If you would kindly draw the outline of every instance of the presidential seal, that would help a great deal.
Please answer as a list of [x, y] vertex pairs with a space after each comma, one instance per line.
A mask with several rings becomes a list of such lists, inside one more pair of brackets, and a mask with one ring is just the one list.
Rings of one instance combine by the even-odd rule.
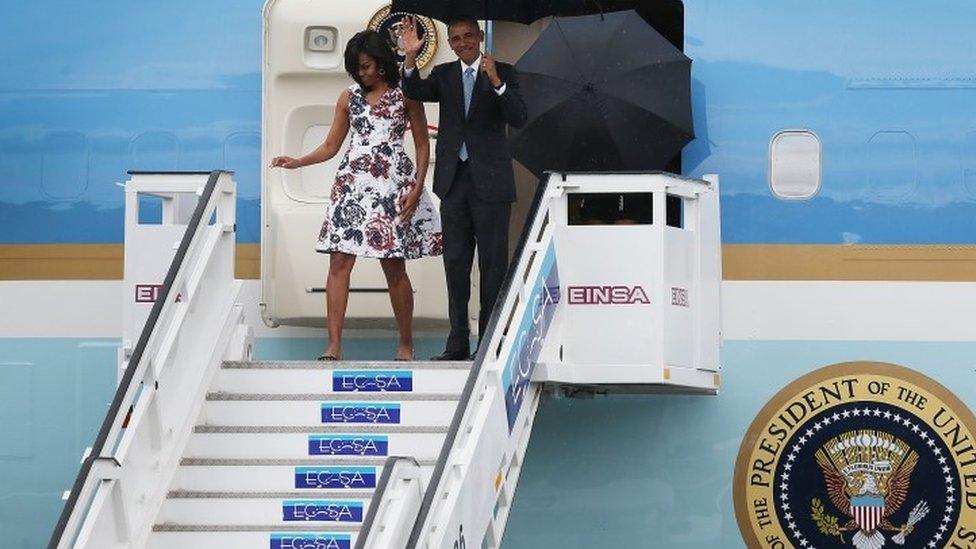
[[743, 440], [735, 466], [734, 503], [739, 529], [748, 546], [756, 548], [802, 548], [848, 547], [868, 549], [896, 546], [924, 548], [976, 548], [976, 420], [970, 410], [943, 386], [911, 369], [884, 363], [854, 362], [829, 366], [802, 377], [779, 392], [758, 414]]
[[[368, 29], [376, 31], [386, 38], [389, 45], [395, 52], [399, 62], [403, 63], [405, 56], [402, 46], [401, 33], [402, 20], [405, 16], [414, 15], [404, 12], [391, 12], [391, 5], [386, 5], [377, 11], [371, 18], [367, 26]], [[437, 50], [438, 42], [437, 30], [434, 22], [431, 18], [423, 16], [415, 16], [418, 30], [424, 42], [423, 46], [417, 57], [417, 66], [422, 69], [434, 56]]]

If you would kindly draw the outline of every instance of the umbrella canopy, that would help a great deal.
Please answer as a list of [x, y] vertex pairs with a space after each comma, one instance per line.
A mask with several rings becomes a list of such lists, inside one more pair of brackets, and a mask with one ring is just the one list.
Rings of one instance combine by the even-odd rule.
[[507, 21], [529, 24], [543, 17], [556, 15], [561, 16], [580, 15], [636, 8], [637, 0], [392, 0], [391, 12], [403, 12], [432, 17], [446, 23], [459, 17], [465, 17], [482, 20]]
[[690, 59], [654, 30], [634, 10], [602, 16], [587, 16], [555, 19], [516, 65], [520, 75], [520, 86], [528, 111], [528, 124], [510, 134], [515, 157], [538, 176], [547, 170], [571, 171], [661, 170], [693, 137], [690, 91]]

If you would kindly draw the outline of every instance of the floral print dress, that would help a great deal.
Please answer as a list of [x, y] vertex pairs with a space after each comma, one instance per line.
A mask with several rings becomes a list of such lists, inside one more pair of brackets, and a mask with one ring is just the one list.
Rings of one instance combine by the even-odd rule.
[[403, 91], [398, 87], [388, 89], [375, 104], [370, 104], [362, 87], [356, 84], [350, 87], [349, 105], [351, 136], [350, 145], [338, 168], [325, 218], [315, 250], [322, 253], [339, 252], [374, 258], [398, 258], [413, 259], [441, 254], [441, 231], [440, 220], [428, 194], [424, 192], [411, 219], [405, 222], [399, 217], [399, 199], [416, 187], [414, 164], [404, 151], [403, 139], [408, 123]]

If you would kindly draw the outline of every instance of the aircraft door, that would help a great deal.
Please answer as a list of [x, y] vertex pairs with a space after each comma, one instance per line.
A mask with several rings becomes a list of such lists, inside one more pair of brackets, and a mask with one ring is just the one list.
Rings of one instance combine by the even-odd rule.
[[[368, 26], [388, 35], [399, 14], [389, 14], [388, 3], [375, 0], [351, 2], [344, 0], [269, 0], [264, 7], [262, 138], [262, 222], [261, 265], [263, 317], [267, 325], [323, 325], [325, 313], [325, 284], [329, 257], [314, 250], [330, 198], [335, 173], [348, 145], [348, 137], [339, 154], [328, 162], [293, 170], [268, 168], [271, 158], [278, 155], [303, 156], [323, 142], [329, 131], [340, 92], [353, 83], [344, 70], [343, 50], [348, 39]], [[377, 259], [358, 259], [352, 275], [347, 317], [351, 319], [393, 319], [385, 279]], [[408, 261], [408, 269], [415, 292], [415, 318], [446, 320], [446, 290], [440, 257]], [[438, 22], [433, 35], [443, 43], [439, 49], [433, 49], [426, 68], [454, 58], [444, 42], [447, 30]], [[427, 105], [428, 123], [436, 126], [437, 105]], [[426, 185], [432, 199], [433, 150]], [[405, 144], [406, 152], [414, 159], [413, 142], [408, 132]]]

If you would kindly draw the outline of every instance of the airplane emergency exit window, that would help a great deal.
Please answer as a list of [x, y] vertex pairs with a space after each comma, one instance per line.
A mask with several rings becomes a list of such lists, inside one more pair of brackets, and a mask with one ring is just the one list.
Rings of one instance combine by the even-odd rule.
[[568, 196], [568, 225], [585, 225], [652, 224], [653, 216], [653, 193], [573, 193]]
[[769, 154], [769, 185], [775, 196], [787, 200], [801, 200], [810, 198], [818, 192], [821, 184], [821, 143], [819, 137], [810, 130], [785, 130], [774, 135], [770, 143]]

